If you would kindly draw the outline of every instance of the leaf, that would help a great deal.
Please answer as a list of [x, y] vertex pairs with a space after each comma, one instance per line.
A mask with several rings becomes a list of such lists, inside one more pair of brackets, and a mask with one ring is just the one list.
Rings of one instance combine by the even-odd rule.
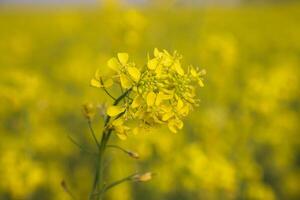
[[139, 81], [141, 73], [140, 72], [136, 67], [129, 67], [127, 68], [128, 72], [135, 82]]
[[119, 71], [120, 65], [118, 61], [114, 56], [113, 58], [109, 59], [107, 63], [108, 67], [109, 67], [113, 70], [117, 72]]
[[155, 102], [156, 96], [157, 95], [153, 92], [149, 92], [147, 96], [147, 100], [146, 98], [147, 104], [149, 106], [153, 106]]
[[158, 61], [155, 57], [154, 59], [149, 60], [147, 64], [147, 65], [150, 70], [154, 70], [157, 66], [158, 65]]
[[130, 80], [125, 76], [127, 75], [121, 74], [120, 73], [120, 78], [121, 86], [126, 89], [130, 88], [131, 87], [131, 83]]
[[126, 53], [118, 53], [117, 55], [119, 60], [122, 65], [126, 65], [129, 57], [130, 56]]
[[111, 116], [112, 117], [116, 116], [121, 113], [125, 111], [125, 108], [120, 106], [111, 106], [109, 107], [108, 107], [107, 111], [107, 115]]

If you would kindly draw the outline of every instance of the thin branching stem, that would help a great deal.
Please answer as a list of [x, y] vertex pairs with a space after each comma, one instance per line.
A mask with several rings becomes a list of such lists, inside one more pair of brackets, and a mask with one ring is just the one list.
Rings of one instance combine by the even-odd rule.
[[100, 78], [100, 82], [103, 86], [103, 89], [108, 96], [109, 96], [114, 100], [116, 100], [116, 98], [111, 95], [106, 89], [103, 82], [102, 78]]
[[94, 196], [98, 196], [99, 195], [100, 200], [106, 191], [107, 192], [110, 189], [114, 187], [127, 181], [130, 181], [132, 178], [133, 177], [136, 175], [137, 175], [137, 173], [133, 173], [135, 174], [132, 174], [126, 177], [116, 181], [104, 187], [103, 188], [101, 191], [101, 192], [93, 194]]
[[104, 193], [110, 189], [118, 185], [127, 181], [129, 181], [138, 173], [133, 173], [135, 174], [132, 174], [129, 176], [114, 182], [110, 184], [105, 187], [104, 186], [103, 193]]
[[115, 145], [107, 145], [108, 148], [113, 148], [119, 150], [129, 156], [136, 159], [139, 159], [139, 155], [136, 153], [129, 150], [127, 150], [119, 146]]
[[88, 125], [93, 138], [98, 148], [99, 148], [100, 145], [98, 140], [95, 134], [94, 130], [92, 126], [91, 120], [89, 118], [88, 120]]
[[125, 153], [128, 154], [128, 151], [119, 146], [115, 145], [107, 145], [107, 147], [112, 148], [114, 148], [120, 150]]
[[[110, 123], [111, 117], [107, 115], [104, 125], [104, 129], [102, 133], [101, 140], [99, 145], [97, 145], [98, 149], [98, 156], [96, 162], [96, 170], [93, 184], [92, 191], [89, 197], [90, 200], [93, 200], [95, 195], [93, 195], [100, 192], [100, 195], [95, 198], [101, 200], [103, 195], [102, 196], [103, 187], [102, 183], [103, 175], [103, 162], [104, 158], [103, 158], [107, 143], [108, 143], [110, 136], [112, 132], [112, 129], [108, 127], [109, 121]], [[132, 89], [133, 88], [131, 88], [127, 90], [114, 101], [113, 105], [118, 105], [119, 102], [129, 94]], [[117, 118], [121, 117], [124, 113], [124, 112], [122, 113], [115, 118]], [[99, 189], [100, 186], [100, 190]]]
[[88, 150], [80, 144], [73, 138], [69, 135], [68, 136], [69, 140], [82, 151], [86, 153], [94, 155], [98, 155], [98, 154], [89, 150]]
[[61, 185], [64, 191], [70, 196], [72, 200], [76, 200], [75, 196], [74, 195], [70, 190], [67, 185], [65, 181], [63, 180], [61, 183]]

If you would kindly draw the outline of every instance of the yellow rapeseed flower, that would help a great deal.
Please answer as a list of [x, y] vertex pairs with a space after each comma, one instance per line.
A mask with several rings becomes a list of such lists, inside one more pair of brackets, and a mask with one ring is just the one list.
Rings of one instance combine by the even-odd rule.
[[[92, 86], [100, 88], [106, 88], [111, 86], [114, 82], [121, 85], [123, 94], [120, 95], [121, 99], [118, 100], [118, 105], [114, 105], [107, 108], [107, 115], [111, 117], [115, 117], [115, 120], [111, 122], [113, 129], [119, 138], [126, 139], [128, 131], [155, 126], [161, 124], [166, 124], [170, 131], [175, 133], [179, 130], [183, 128], [183, 123], [182, 119], [188, 115], [194, 106], [198, 105], [199, 100], [196, 96], [196, 91], [197, 85], [203, 88], [203, 75], [205, 75], [205, 71], [191, 66], [185, 71], [180, 61], [182, 56], [175, 51], [172, 55], [166, 50], [161, 51], [155, 48], [153, 53], [154, 57], [148, 57], [147, 65], [143, 68], [138, 68], [135, 63], [129, 61], [129, 55], [126, 53], [118, 53], [116, 57], [109, 59], [107, 63], [108, 67], [111, 68], [114, 74], [110, 77], [118, 77], [114, 79], [109, 78], [104, 80], [97, 72], [95, 76], [91, 81]], [[136, 124], [133, 126], [127, 124]], [[135, 123], [130, 122], [135, 120]]]

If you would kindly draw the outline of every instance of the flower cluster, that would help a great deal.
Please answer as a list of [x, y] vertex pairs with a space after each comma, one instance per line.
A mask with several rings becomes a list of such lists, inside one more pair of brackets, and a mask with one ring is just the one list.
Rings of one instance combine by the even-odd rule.
[[128, 131], [137, 132], [142, 129], [162, 124], [167, 124], [171, 132], [176, 132], [183, 127], [182, 119], [187, 116], [194, 106], [198, 106], [199, 100], [195, 94], [196, 85], [203, 87], [203, 80], [202, 76], [205, 74], [205, 70], [200, 70], [191, 66], [188, 67], [187, 72], [183, 69], [180, 61], [182, 57], [176, 51], [172, 54], [165, 50], [161, 51], [154, 49], [154, 57], [150, 58], [148, 55], [148, 61], [146, 66], [142, 68], [137, 67], [135, 63], [129, 61], [129, 57], [127, 53], [118, 53], [116, 57], [111, 58], [107, 63], [108, 67], [112, 69], [113, 73], [108, 79], [104, 77], [97, 71], [94, 78], [90, 81], [92, 86], [104, 89], [110, 96], [116, 100], [107, 90], [115, 84], [120, 84], [122, 92], [122, 101], [116, 101], [113, 105], [108, 107], [106, 111], [107, 115], [114, 118], [110, 125], [121, 139], [126, 139]]

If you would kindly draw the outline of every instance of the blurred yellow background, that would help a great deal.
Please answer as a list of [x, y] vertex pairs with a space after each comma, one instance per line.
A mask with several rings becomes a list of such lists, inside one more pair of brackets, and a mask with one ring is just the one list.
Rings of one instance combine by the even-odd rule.
[[[129, 52], [131, 58], [141, 65], [146, 64], [147, 53], [151, 53], [155, 47], [171, 51], [176, 50], [184, 56], [184, 63], [206, 68], [205, 88], [198, 90], [202, 102], [185, 122], [184, 130], [174, 135], [164, 128], [131, 136], [123, 142], [114, 137], [112, 141], [140, 153], [142, 159], [135, 161], [116, 151], [111, 150], [109, 160], [110, 170], [107, 176], [112, 181], [138, 170], [156, 172], [157, 176], [152, 181], [142, 184], [126, 183], [108, 192], [106, 199], [117, 200], [180, 200], [249, 199], [253, 200], [300, 199], [300, 142], [299, 138], [300, 90], [299, 79], [300, 71], [300, 4], [274, 4], [212, 7], [172, 6], [171, 1], [160, 5], [157, 1], [149, 6], [121, 6], [116, 1], [99, 6], [63, 7], [58, 6], [53, 8], [25, 6], [0, 6], [0, 195], [1, 200], [35, 200], [70, 199], [61, 187], [60, 182], [65, 180], [78, 199], [86, 199], [92, 183], [93, 169], [93, 157], [81, 151], [69, 141], [68, 134], [85, 146], [92, 148], [92, 141], [86, 121], [81, 112], [81, 105], [86, 102], [98, 103], [109, 102], [101, 90], [89, 87], [89, 81], [98, 67], [106, 68], [106, 60], [121, 51]], [[101, 129], [101, 120], [98, 116], [93, 122], [99, 135]]]

